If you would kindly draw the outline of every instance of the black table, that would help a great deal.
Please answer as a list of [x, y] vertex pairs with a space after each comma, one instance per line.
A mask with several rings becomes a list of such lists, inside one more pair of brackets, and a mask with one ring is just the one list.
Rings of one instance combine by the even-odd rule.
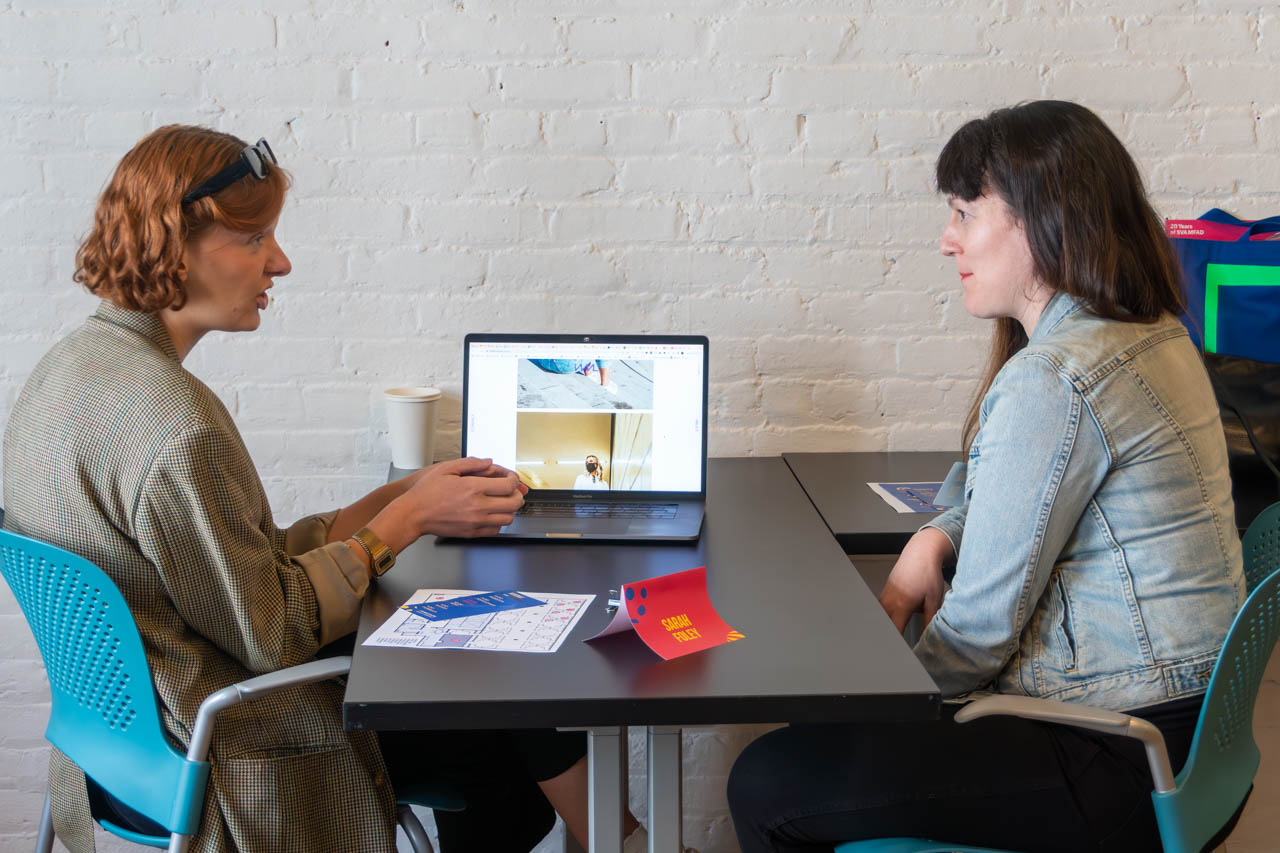
[[[709, 460], [707, 517], [697, 544], [441, 542], [426, 538], [402, 554], [396, 566], [365, 599], [358, 636], [361, 642], [419, 587], [594, 593], [599, 597], [555, 655], [356, 647], [344, 703], [345, 724], [352, 729], [551, 727], [588, 729], [591, 772], [591, 850], [620, 851], [625, 794], [626, 725], [649, 726], [650, 839], [653, 850], [680, 849], [680, 726], [731, 723], [935, 719], [940, 699], [936, 687], [897, 633], [822, 522], [781, 458]], [[723, 618], [747, 639], [672, 661], [662, 661], [630, 633], [587, 645], [581, 641], [606, 625], [605, 597], [624, 583], [706, 564], [710, 597]]]
[[[916, 530], [935, 514], [898, 514], [867, 486], [866, 482], [933, 482], [943, 480], [954, 462], [962, 458], [958, 452], [909, 452], [856, 452], [784, 453], [783, 457], [828, 527], [847, 554], [874, 555], [897, 554]], [[1230, 462], [1237, 527], [1242, 533], [1259, 512], [1280, 498], [1275, 479], [1261, 464], [1249, 457], [1233, 457]]]
[[868, 486], [867, 482], [941, 482], [961, 455], [957, 452], [874, 452], [832, 453], [785, 453], [783, 458], [833, 535], [847, 554], [897, 554], [921, 525], [937, 515], [932, 513], [898, 513]]

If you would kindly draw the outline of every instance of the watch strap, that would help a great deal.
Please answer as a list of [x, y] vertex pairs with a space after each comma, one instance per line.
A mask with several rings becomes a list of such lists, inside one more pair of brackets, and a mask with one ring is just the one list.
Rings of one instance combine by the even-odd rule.
[[396, 558], [394, 553], [370, 528], [364, 527], [351, 536], [369, 555], [371, 575], [375, 578], [381, 576], [394, 565]]

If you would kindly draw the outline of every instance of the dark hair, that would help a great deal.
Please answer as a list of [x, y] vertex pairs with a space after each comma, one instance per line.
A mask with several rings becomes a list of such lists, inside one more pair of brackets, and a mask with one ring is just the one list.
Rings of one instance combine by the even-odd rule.
[[181, 308], [185, 301], [181, 270], [186, 242], [214, 224], [236, 231], [253, 231], [264, 227], [280, 213], [289, 183], [287, 172], [272, 164], [265, 180], [241, 179], [215, 194], [183, 206], [183, 195], [237, 159], [247, 143], [234, 136], [202, 127], [171, 125], [157, 129], [142, 139], [122, 158], [97, 204], [93, 228], [78, 250], [74, 279], [93, 293], [126, 308], [152, 313], [168, 307]]
[[[1159, 217], [1149, 203], [1139, 170], [1121, 142], [1097, 115], [1079, 104], [1061, 101], [1036, 101], [998, 110], [965, 124], [949, 140], [938, 158], [936, 176], [938, 191], [970, 202], [983, 194], [1002, 198], [1026, 234], [1037, 278], [1053, 290], [1069, 294], [1096, 316], [1132, 322], [1153, 322], [1163, 315], [1182, 311], [1181, 271]], [[975, 434], [980, 402], [1002, 365], [1028, 342], [1019, 322], [1003, 317], [997, 320], [990, 361], [963, 428], [966, 446]]]

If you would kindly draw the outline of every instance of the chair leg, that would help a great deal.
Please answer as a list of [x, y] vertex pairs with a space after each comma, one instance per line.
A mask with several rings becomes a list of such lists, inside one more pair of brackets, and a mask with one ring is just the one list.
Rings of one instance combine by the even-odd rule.
[[51, 796], [48, 788], [46, 788], [36, 843], [35, 853], [51, 853], [53, 847], [54, 833], [51, 815]]
[[405, 833], [415, 853], [434, 853], [434, 849], [423, 826], [408, 804], [397, 804], [397, 821]]

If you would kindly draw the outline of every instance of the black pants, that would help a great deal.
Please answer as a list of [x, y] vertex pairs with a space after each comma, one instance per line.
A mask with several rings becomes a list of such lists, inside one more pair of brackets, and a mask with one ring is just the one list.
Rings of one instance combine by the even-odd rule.
[[552, 829], [556, 815], [537, 784], [562, 774], [586, 754], [586, 733], [543, 730], [475, 731], [380, 732], [379, 742], [394, 788], [418, 777], [443, 781], [457, 788], [467, 803], [461, 812], [434, 811], [442, 853], [476, 851], [527, 853]]
[[[946, 705], [938, 722], [792, 726], [763, 735], [743, 752], [729, 777], [729, 803], [742, 852], [828, 850], [845, 841], [901, 836], [928, 838], [943, 842], [1029, 851], [1112, 851], [1130, 853], [1161, 850], [1150, 794], [1152, 783], [1142, 745], [1138, 741], [1010, 717], [983, 718], [963, 725], [953, 722], [958, 706]], [[1175, 773], [1186, 760], [1199, 709], [1200, 696], [1135, 713], [1154, 722], [1164, 733]]]
[[[553, 827], [556, 814], [536, 784], [564, 773], [587, 753], [586, 733], [531, 729], [527, 730], [396, 731], [378, 732], [380, 748], [394, 789], [416, 779], [443, 781], [461, 792], [468, 806], [461, 812], [433, 810], [442, 852], [491, 851], [495, 853], [528, 853]], [[353, 654], [355, 635], [349, 634], [322, 648], [316, 656], [320, 658]]]

